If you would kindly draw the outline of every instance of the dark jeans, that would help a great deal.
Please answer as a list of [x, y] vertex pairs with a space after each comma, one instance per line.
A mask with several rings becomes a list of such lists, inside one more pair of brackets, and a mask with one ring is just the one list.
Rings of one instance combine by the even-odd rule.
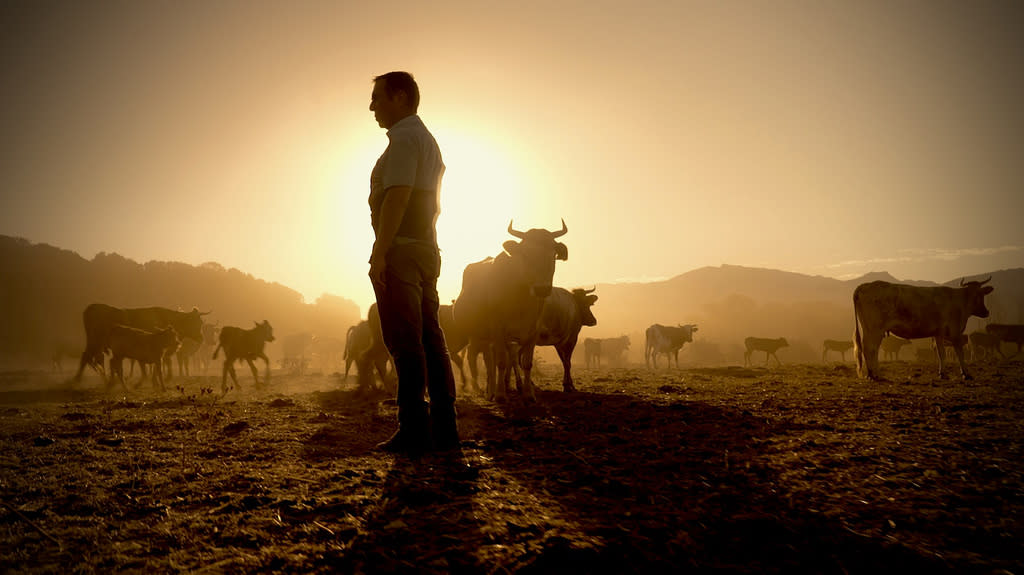
[[413, 412], [423, 410], [424, 392], [430, 395], [430, 413], [435, 418], [451, 418], [454, 425], [455, 383], [449, 355], [438, 317], [440, 303], [436, 285], [440, 270], [440, 256], [437, 248], [423, 243], [393, 244], [387, 256], [385, 287], [374, 286], [379, 311], [384, 342], [393, 358], [399, 379], [397, 399], [401, 421], [403, 411]]

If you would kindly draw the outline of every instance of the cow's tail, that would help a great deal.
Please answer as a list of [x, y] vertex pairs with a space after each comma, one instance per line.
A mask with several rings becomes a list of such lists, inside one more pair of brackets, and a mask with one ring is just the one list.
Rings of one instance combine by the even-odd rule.
[[220, 342], [217, 347], [216, 347], [213, 355], [213, 359], [217, 359], [218, 353], [221, 348], [222, 348], [222, 344]]
[[856, 359], [858, 374], [863, 377], [865, 366], [865, 356], [860, 328], [858, 298], [855, 290], [853, 298], [853, 303], [855, 330], [853, 338], [854, 350], [854, 355]]

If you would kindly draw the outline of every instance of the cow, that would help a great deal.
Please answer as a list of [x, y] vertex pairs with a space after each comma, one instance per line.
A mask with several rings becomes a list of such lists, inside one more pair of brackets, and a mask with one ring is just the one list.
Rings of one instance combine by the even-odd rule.
[[102, 356], [109, 348], [109, 333], [115, 325], [123, 325], [149, 331], [154, 331], [168, 326], [173, 327], [179, 337], [202, 341], [202, 316], [211, 312], [201, 312], [195, 308], [188, 312], [181, 312], [160, 307], [122, 309], [103, 304], [95, 303], [87, 306], [83, 313], [83, 322], [86, 335], [86, 347], [82, 353], [78, 370], [73, 379], [76, 382], [80, 381], [84, 370], [87, 365], [95, 366], [102, 363]]
[[754, 351], [764, 351], [766, 354], [766, 365], [770, 363], [770, 358], [776, 358], [777, 365], [781, 366], [781, 362], [775, 353], [781, 348], [790, 346], [784, 337], [772, 339], [768, 338], [748, 337], [744, 340], [745, 351], [744, 358], [744, 365], [747, 366], [752, 364], [751, 356]]
[[897, 336], [887, 335], [882, 340], [880, 344], [880, 348], [883, 353], [884, 360], [890, 361], [888, 360], [895, 361], [899, 359], [900, 350], [905, 346], [911, 344], [911, 341]]
[[116, 377], [126, 388], [123, 371], [123, 360], [127, 358], [138, 362], [142, 368], [140, 382], [145, 376], [145, 366], [150, 365], [152, 370], [151, 377], [153, 384], [161, 390], [165, 390], [162, 366], [164, 358], [174, 352], [178, 347], [180, 341], [173, 327], [167, 327], [153, 332], [118, 324], [111, 327], [107, 335], [107, 343], [112, 356], [109, 361], [111, 378], [110, 384]]
[[591, 362], [596, 367], [600, 367], [602, 357], [608, 359], [609, 364], [623, 364], [623, 355], [629, 348], [631, 343], [628, 334], [614, 338], [588, 338], [584, 340], [584, 345], [585, 359], [587, 367], [591, 367]]
[[[590, 309], [599, 298], [593, 294], [594, 289], [587, 290], [576, 288], [571, 291], [555, 286], [545, 299], [537, 323], [537, 335], [535, 346], [554, 346], [563, 366], [562, 386], [564, 392], [574, 392], [575, 388], [571, 375], [571, 357], [577, 343], [580, 330], [585, 326], [590, 327], [597, 325], [597, 320]], [[534, 346], [522, 345], [520, 349], [520, 363], [524, 362], [526, 353], [533, 356]]]
[[471, 381], [474, 388], [480, 392], [476, 379], [476, 366], [474, 361], [471, 368], [473, 376], [471, 380], [466, 376], [463, 357], [460, 353], [452, 352], [451, 348], [461, 350], [467, 346], [469, 342], [468, 334], [455, 322], [452, 303], [439, 306], [439, 324], [442, 330], [452, 363], [458, 368], [463, 390], [468, 390]]
[[585, 366], [590, 369], [593, 363], [594, 367], [600, 368], [600, 363], [602, 344], [603, 339], [593, 338], [585, 338], [584, 343]]
[[[503, 243], [503, 251], [495, 257], [468, 264], [464, 270], [461, 292], [453, 305], [453, 318], [466, 334], [495, 359], [487, 367], [487, 397], [500, 401], [506, 400], [510, 371], [510, 347], [514, 345], [530, 349], [530, 353], [519, 353], [518, 357], [524, 372], [521, 394], [527, 401], [537, 401], [532, 382], [533, 348], [536, 344], [538, 335], [538, 321], [546, 299], [552, 292], [552, 283], [556, 262], [567, 260], [568, 252], [566, 245], [555, 240], [568, 232], [563, 219], [561, 230], [555, 232], [537, 228], [524, 232], [515, 230], [511, 221], [506, 231], [518, 240], [509, 240]], [[458, 353], [459, 349], [450, 346], [449, 353]]]
[[670, 368], [674, 357], [678, 369], [678, 354], [685, 343], [693, 341], [692, 334], [698, 330], [697, 324], [690, 324], [674, 326], [666, 326], [659, 324], [653, 324], [645, 331], [645, 364], [649, 367], [657, 368], [657, 354], [661, 353], [668, 356], [667, 360]]
[[986, 326], [986, 332], [996, 336], [1003, 342], [1015, 343], [1017, 347], [1017, 354], [1019, 354], [1024, 344], [1024, 325], [1020, 324], [1009, 324], [991, 323]]
[[969, 334], [968, 338], [972, 360], [976, 361], [990, 356], [995, 357], [996, 355], [1005, 358], [1001, 348], [1001, 339], [997, 334], [983, 331], [976, 331]]
[[825, 339], [822, 348], [822, 362], [825, 362], [827, 357], [827, 352], [832, 351], [840, 353], [842, 358], [842, 362], [845, 362], [845, 352], [853, 348], [853, 342], [849, 340], [839, 340]]
[[218, 352], [223, 348], [225, 356], [222, 371], [222, 392], [227, 394], [228, 388], [226, 382], [228, 374], [232, 378], [234, 386], [238, 385], [237, 377], [233, 363], [238, 360], [245, 360], [248, 364], [253, 375], [255, 384], [259, 385], [258, 372], [252, 360], [259, 358], [265, 362], [265, 383], [269, 382], [270, 374], [269, 360], [264, 351], [265, 343], [274, 341], [272, 327], [266, 319], [262, 323], [254, 322], [254, 327], [247, 330], [232, 326], [224, 326], [221, 330], [219, 336], [219, 343], [213, 354], [213, 359], [217, 359]]
[[190, 363], [202, 345], [199, 341], [189, 338], [182, 338], [180, 344], [175, 354], [180, 375], [186, 376], [190, 377]]
[[202, 339], [199, 349], [193, 356], [197, 372], [205, 374], [208, 370], [212, 354], [218, 342], [220, 328], [217, 323], [210, 324], [204, 323], [202, 327]]
[[993, 287], [984, 285], [990, 281], [991, 277], [983, 281], [960, 282], [959, 288], [942, 286], [934, 287], [911, 286], [880, 281], [861, 284], [854, 290], [853, 299], [855, 320], [854, 349], [860, 376], [878, 380], [878, 349], [885, 335], [890, 333], [907, 339], [933, 337], [936, 345], [940, 379], [945, 377], [943, 366], [943, 340], [951, 342], [958, 358], [962, 377], [970, 380], [963, 357], [964, 331], [969, 316], [988, 317], [989, 313], [983, 298], [993, 291]]

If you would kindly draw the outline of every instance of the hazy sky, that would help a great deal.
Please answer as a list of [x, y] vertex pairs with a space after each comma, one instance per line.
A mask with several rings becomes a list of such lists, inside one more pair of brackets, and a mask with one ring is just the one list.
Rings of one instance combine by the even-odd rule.
[[414, 73], [422, 89], [421, 116], [439, 141], [447, 166], [438, 228], [445, 266], [439, 286], [443, 302], [457, 296], [464, 265], [500, 251], [510, 218], [519, 229], [568, 227], [569, 260], [559, 264], [554, 283], [568, 287], [613, 281], [665, 278], [699, 267], [727, 263], [846, 278], [884, 269], [901, 279], [950, 280], [956, 276], [1024, 265], [1024, 34], [1020, 34], [1024, 4], [1014, 1], [564, 1], [187, 1], [3, 2], [0, 8], [0, 191], [0, 233], [71, 249], [88, 258], [103, 250], [141, 261], [217, 262], [299, 290], [311, 301], [324, 292], [350, 297], [365, 308], [372, 299], [366, 263], [372, 242], [367, 203], [369, 171], [388, 140], [368, 110], [372, 76], [399, 68]]

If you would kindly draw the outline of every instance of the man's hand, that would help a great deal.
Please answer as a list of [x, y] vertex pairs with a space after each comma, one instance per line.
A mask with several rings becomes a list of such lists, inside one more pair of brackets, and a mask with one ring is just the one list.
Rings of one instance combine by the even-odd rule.
[[385, 286], [386, 255], [379, 253], [375, 250], [372, 254], [369, 262], [370, 264], [369, 277], [374, 286], [382, 288]]

